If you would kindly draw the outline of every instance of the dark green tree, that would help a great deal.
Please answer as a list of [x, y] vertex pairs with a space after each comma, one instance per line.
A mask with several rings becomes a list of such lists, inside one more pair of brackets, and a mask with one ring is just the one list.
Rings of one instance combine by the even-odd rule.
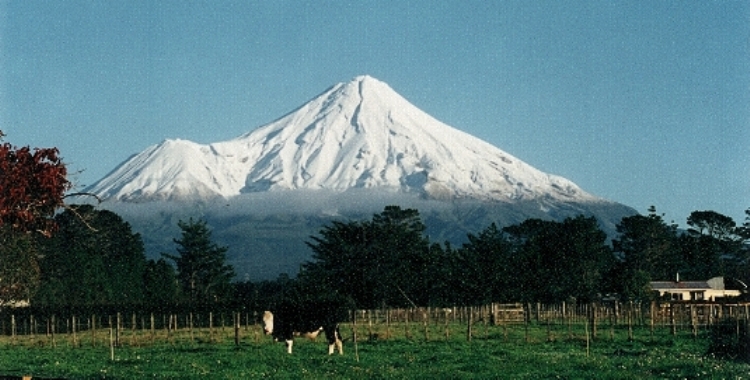
[[745, 220], [741, 227], [738, 228], [738, 232], [740, 236], [741, 246], [737, 256], [736, 277], [741, 280], [746, 284], [750, 284], [750, 208], [745, 210]]
[[374, 290], [378, 285], [378, 281], [372, 274], [371, 267], [378, 265], [378, 258], [373, 256], [371, 251], [367, 249], [366, 238], [369, 229], [369, 223], [333, 221], [330, 225], [323, 227], [318, 236], [314, 236], [306, 243], [313, 250], [312, 261], [304, 264], [303, 269], [298, 277], [310, 287], [317, 285], [324, 292], [329, 291], [343, 297], [348, 297], [356, 301], [357, 305], [361, 307], [377, 305], [377, 297]]
[[38, 265], [38, 254], [34, 240], [29, 233], [20, 233], [7, 226], [0, 226], [0, 307], [7, 303], [28, 301], [35, 293], [39, 286], [40, 272]]
[[493, 223], [477, 235], [471, 234], [466, 235], [469, 241], [455, 253], [453, 260], [445, 260], [453, 270], [450, 278], [457, 296], [459, 304], [480, 305], [492, 302], [515, 300], [517, 295], [515, 291], [515, 275], [512, 265], [513, 256], [512, 247], [502, 230], [498, 229], [497, 225]]
[[446, 241], [443, 246], [437, 243], [431, 243], [428, 253], [430, 262], [427, 271], [422, 274], [428, 284], [425, 292], [429, 297], [427, 305], [437, 307], [445, 307], [454, 306], [466, 303], [465, 299], [456, 284], [461, 272], [457, 253], [452, 247], [450, 242]]
[[560, 226], [561, 230], [558, 251], [563, 262], [563, 271], [566, 282], [564, 286], [573, 296], [585, 302], [590, 302], [597, 298], [602, 291], [602, 284], [603, 276], [608, 273], [614, 264], [614, 256], [607, 243], [607, 235], [599, 228], [597, 220], [593, 217], [581, 216], [566, 219]]
[[682, 258], [688, 269], [686, 279], [704, 280], [717, 276], [741, 277], [744, 260], [742, 228], [738, 228], [732, 218], [713, 211], [693, 211], [686, 221], [690, 227], [687, 235], [680, 236], [679, 245]]
[[686, 269], [675, 247], [675, 242], [677, 235], [675, 225], [667, 225], [652, 205], [647, 216], [637, 215], [623, 218], [617, 226], [619, 237], [612, 242], [615, 253], [619, 261], [617, 266], [615, 283], [620, 284], [615, 290], [627, 299], [648, 299], [652, 296], [649, 281], [673, 279], [677, 273]]
[[137, 304], [143, 302], [144, 293], [143, 279], [146, 263], [145, 250], [140, 234], [133, 232], [129, 223], [124, 221], [118, 214], [105, 210], [93, 211], [93, 207], [90, 212], [95, 215], [90, 225], [96, 229], [95, 234], [97, 244], [101, 249], [106, 277], [109, 284], [111, 303], [116, 304]]
[[690, 227], [688, 231], [691, 235], [698, 236], [708, 236], [723, 241], [738, 241], [740, 232], [737, 228], [736, 224], [732, 218], [714, 211], [693, 211], [687, 219], [687, 223]]
[[585, 302], [595, 299], [601, 291], [601, 285], [604, 274], [609, 272], [614, 260], [610, 249], [606, 244], [606, 235], [599, 227], [595, 217], [578, 216], [574, 218], [567, 218], [563, 222], [545, 221], [534, 219], [528, 220], [518, 225], [508, 227], [504, 230], [509, 233], [511, 242], [514, 246], [514, 256], [512, 264], [513, 281], [516, 285], [517, 297], [522, 300], [527, 301], [558, 302], [572, 298]]
[[[726, 273], [725, 262], [726, 258], [721, 258], [722, 246], [721, 242], [714, 238], [707, 235], [695, 235], [683, 234], [676, 239], [675, 248], [678, 252], [683, 264], [679, 272], [681, 280], [705, 280], [717, 276], [724, 276]], [[670, 279], [674, 279], [673, 275]]]
[[428, 291], [429, 281], [425, 275], [434, 261], [429, 257], [430, 251], [428, 241], [423, 235], [425, 227], [420, 218], [417, 210], [411, 209], [404, 210], [397, 206], [387, 206], [382, 213], [374, 215], [371, 222], [335, 222], [320, 231], [320, 237], [314, 235], [307, 244], [313, 251], [313, 260], [304, 265], [300, 277], [307, 282], [317, 282], [342, 296], [348, 297], [355, 301], [358, 307], [370, 308], [384, 305], [395, 306], [427, 303], [429, 299]]
[[373, 256], [379, 259], [375, 274], [380, 285], [381, 293], [385, 302], [394, 306], [425, 305], [429, 298], [426, 290], [430, 281], [425, 274], [429, 272], [429, 267], [434, 263], [430, 255], [428, 239], [424, 236], [425, 226], [421, 220], [419, 213], [416, 209], [402, 209], [397, 206], [387, 206], [382, 213], [374, 215], [371, 226], [370, 240], [366, 241]]
[[225, 264], [227, 248], [219, 246], [212, 242], [211, 233], [205, 220], [194, 221], [191, 217], [188, 222], [179, 221], [178, 225], [182, 231], [181, 239], [173, 239], [177, 246], [178, 255], [163, 254], [163, 256], [173, 261], [177, 269], [177, 277], [184, 295], [193, 303], [209, 303], [226, 301], [230, 296], [231, 282], [235, 274], [232, 266]]
[[741, 227], [738, 230], [739, 233], [741, 238], [747, 243], [750, 239], [750, 208], [749, 208], [745, 210], [745, 220]]
[[164, 258], [157, 260], [148, 260], [144, 274], [144, 304], [152, 306], [163, 306], [172, 305], [178, 303], [179, 288], [174, 268]]
[[37, 303], [49, 305], [72, 305], [137, 304], [143, 301], [143, 278], [145, 267], [145, 253], [140, 235], [132, 232], [130, 225], [113, 212], [105, 210], [97, 210], [88, 204], [80, 206], [71, 206], [55, 218], [59, 229], [52, 238], [39, 238], [39, 245], [42, 258], [40, 264], [42, 277], [40, 290], [35, 299]]

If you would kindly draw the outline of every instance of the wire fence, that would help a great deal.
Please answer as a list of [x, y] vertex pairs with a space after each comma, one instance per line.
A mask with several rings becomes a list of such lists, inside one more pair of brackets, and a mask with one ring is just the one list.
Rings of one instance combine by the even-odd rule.
[[[527, 341], [539, 338], [529, 334], [529, 328], [546, 330], [545, 340], [585, 337], [592, 340], [625, 336], [630, 340], [636, 339], [635, 334], [664, 334], [697, 336], [715, 326], [728, 323], [735, 324], [737, 332], [746, 331], [750, 325], [750, 303], [725, 303], [671, 302], [633, 303], [608, 302], [587, 304], [496, 303], [475, 307], [454, 307], [450, 308], [416, 307], [412, 308], [355, 310], [349, 312], [349, 321], [344, 321], [342, 330], [351, 332], [351, 340], [370, 340], [407, 339], [428, 341], [442, 339], [496, 339]], [[67, 309], [6, 308], [0, 312], [0, 334], [3, 340], [12, 344], [57, 345], [62, 344], [75, 347], [86, 345], [145, 345], [165, 342], [184, 342], [215, 343], [233, 339], [236, 345], [249, 341], [258, 342], [263, 337], [259, 322], [261, 311], [211, 311], [204, 308], [194, 311], [184, 308], [174, 312], [132, 309], [118, 312], [113, 309], [88, 311]]]

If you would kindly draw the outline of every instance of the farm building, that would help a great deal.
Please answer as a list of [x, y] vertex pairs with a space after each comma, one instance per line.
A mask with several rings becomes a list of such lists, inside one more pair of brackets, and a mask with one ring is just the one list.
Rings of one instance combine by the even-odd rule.
[[738, 281], [733, 281], [733, 286], [727, 286], [724, 277], [715, 277], [705, 281], [680, 281], [678, 275], [676, 281], [654, 281], [650, 282], [651, 289], [659, 292], [659, 296], [663, 297], [668, 296], [671, 300], [680, 301], [712, 301], [723, 298], [740, 296], [742, 290], [746, 290], [747, 286], [743, 283]]
[[18, 308], [29, 307], [30, 305], [29, 301], [27, 300], [10, 300], [6, 301], [4, 300], [0, 300], [0, 308], [6, 307], [11, 308]]

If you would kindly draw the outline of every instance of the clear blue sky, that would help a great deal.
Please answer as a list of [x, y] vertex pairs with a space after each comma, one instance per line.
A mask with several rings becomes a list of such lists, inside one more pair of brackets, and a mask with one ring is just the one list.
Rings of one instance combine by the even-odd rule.
[[73, 179], [81, 187], [92, 184], [130, 156], [169, 137], [206, 143], [231, 139], [282, 116], [332, 85], [365, 73], [384, 81], [417, 106], [442, 121], [485, 140], [544, 171], [567, 177], [591, 193], [632, 206], [644, 214], [650, 205], [682, 226], [692, 210], [714, 210], [744, 222], [744, 210], [750, 206], [750, 1], [261, 1], [0, 1], [0, 127], [12, 144], [59, 148], [71, 169], [84, 171]]

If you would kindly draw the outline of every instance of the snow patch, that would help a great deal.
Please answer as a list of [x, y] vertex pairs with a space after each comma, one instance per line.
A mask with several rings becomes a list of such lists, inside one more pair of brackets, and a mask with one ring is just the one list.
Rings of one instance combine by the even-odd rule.
[[475, 137], [442, 123], [414, 106], [383, 82], [364, 74], [332, 87], [287, 115], [232, 140], [203, 145], [185, 140], [166, 140], [132, 157], [87, 190], [105, 199], [135, 200], [144, 199], [202, 199], [216, 197], [230, 198], [243, 194], [284, 190], [321, 189], [337, 192], [345, 192], [355, 188], [387, 189], [439, 199], [472, 199], [514, 201], [547, 198], [563, 200], [591, 201], [599, 199], [585, 192], [567, 179], [542, 172], [507, 153]]

